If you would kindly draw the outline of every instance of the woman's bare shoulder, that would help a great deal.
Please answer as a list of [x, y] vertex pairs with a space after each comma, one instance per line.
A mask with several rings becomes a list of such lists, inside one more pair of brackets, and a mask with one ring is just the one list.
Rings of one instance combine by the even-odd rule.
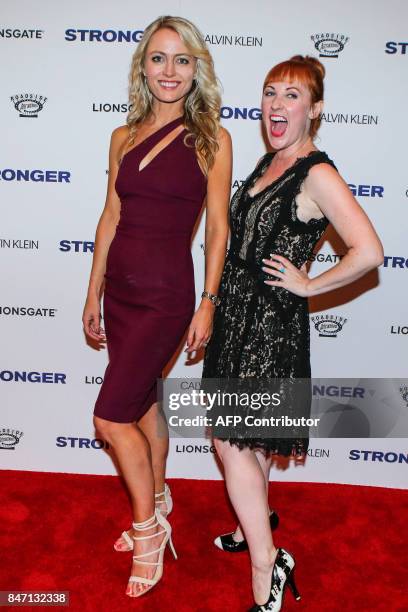
[[124, 143], [129, 137], [129, 126], [127, 125], [123, 125], [114, 129], [111, 136], [111, 141], [112, 145], [119, 145]]
[[111, 136], [110, 147], [110, 153], [111, 159], [116, 161], [117, 164], [119, 164], [123, 153], [129, 140], [129, 128], [126, 124], [118, 127], [114, 129]]
[[231, 143], [231, 138], [230, 134], [228, 130], [222, 126], [220, 126], [218, 132], [217, 139], [219, 144], [230, 143]]

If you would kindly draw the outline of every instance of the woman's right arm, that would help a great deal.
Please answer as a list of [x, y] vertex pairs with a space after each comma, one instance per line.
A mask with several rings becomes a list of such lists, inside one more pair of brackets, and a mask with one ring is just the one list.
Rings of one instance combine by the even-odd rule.
[[106, 260], [110, 245], [114, 237], [120, 216], [120, 201], [115, 189], [115, 183], [118, 171], [120, 155], [129, 133], [127, 126], [121, 126], [113, 131], [111, 138], [109, 153], [109, 171], [106, 202], [96, 230], [94, 251], [87, 296], [82, 319], [85, 333], [90, 337], [98, 341], [104, 340], [104, 332], [100, 325], [100, 298], [106, 267]]

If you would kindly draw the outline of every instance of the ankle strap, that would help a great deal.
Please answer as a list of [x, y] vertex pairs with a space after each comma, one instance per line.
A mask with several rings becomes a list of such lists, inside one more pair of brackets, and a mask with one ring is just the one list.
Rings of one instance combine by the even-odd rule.
[[161, 497], [162, 496], [166, 497], [166, 495], [170, 496], [170, 489], [167, 483], [165, 483], [163, 492], [155, 493], [155, 498]]
[[141, 531], [149, 529], [157, 525], [158, 523], [157, 524], [156, 514], [154, 514], [149, 518], [142, 522], [137, 523], [135, 522], [132, 523], [132, 527], [136, 530]]

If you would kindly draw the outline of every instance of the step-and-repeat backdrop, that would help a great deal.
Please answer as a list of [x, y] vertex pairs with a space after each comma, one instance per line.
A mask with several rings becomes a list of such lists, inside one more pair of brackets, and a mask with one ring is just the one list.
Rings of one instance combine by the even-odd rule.
[[[186, 0], [156, 0], [152, 2], [80, 0], [61, 3], [50, 0], [3, 0], [0, 25], [1, 73], [0, 117], [2, 140], [0, 155], [1, 223], [0, 228], [1, 286], [0, 309], [1, 347], [0, 382], [0, 455], [2, 468], [102, 474], [116, 473], [106, 443], [95, 434], [91, 415], [107, 362], [106, 350], [95, 350], [85, 343], [81, 320], [92, 256], [95, 227], [105, 200], [108, 146], [112, 130], [125, 122], [127, 108], [127, 82], [130, 59], [146, 26], [160, 14], [180, 15], [192, 20], [204, 33], [223, 87], [222, 123], [232, 134], [234, 149], [233, 191], [242, 182], [265, 149], [261, 136], [260, 105], [262, 81], [270, 66], [297, 53], [315, 55], [327, 69], [325, 106], [317, 146], [328, 152], [380, 234], [385, 250], [384, 266], [354, 285], [311, 300], [311, 352], [314, 377], [349, 379], [320, 386], [319, 394], [334, 397], [346, 408], [360, 410], [356, 403], [363, 397], [365, 415], [370, 414], [371, 387], [360, 380], [386, 378], [400, 395], [401, 409], [408, 411], [407, 390], [401, 382], [406, 376], [408, 331], [407, 294], [408, 256], [406, 234], [408, 215], [408, 179], [406, 171], [406, 117], [408, 49], [408, 5], [398, 0], [383, 2], [340, 0], [293, 0], [288, 4], [267, 0], [207, 0], [203, 3]], [[404, 487], [408, 466], [407, 444], [390, 422], [391, 438], [369, 438], [373, 430], [351, 432], [348, 439], [314, 439], [304, 460], [277, 461], [270, 478], [280, 480], [336, 482]], [[172, 438], [167, 475], [190, 478], [221, 478], [210, 440]], [[333, 265], [345, 252], [345, 247], [330, 230], [315, 252], [309, 273], [313, 276]], [[197, 297], [203, 288], [203, 218], [193, 242]], [[173, 377], [200, 377], [202, 361], [187, 362], [182, 351], [168, 373]], [[382, 417], [388, 418], [386, 401]]]

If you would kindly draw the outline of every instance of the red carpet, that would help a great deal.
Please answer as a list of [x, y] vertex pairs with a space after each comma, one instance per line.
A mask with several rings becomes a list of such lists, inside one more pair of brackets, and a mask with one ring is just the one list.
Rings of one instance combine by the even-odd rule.
[[[1, 540], [1, 590], [70, 590], [70, 611], [120, 611], [124, 610], [191, 612], [243, 612], [252, 604], [248, 556], [223, 553], [212, 545], [213, 537], [234, 527], [234, 519], [226, 503], [223, 482], [170, 480], [175, 506], [170, 518], [174, 531], [174, 541], [179, 557], [176, 562], [166, 550], [164, 578], [150, 593], [134, 601], [124, 595], [130, 568], [130, 553], [115, 553], [112, 546], [114, 540], [130, 522], [127, 498], [118, 477], [3, 471], [0, 510]], [[408, 577], [406, 557], [408, 512], [408, 491], [322, 484], [275, 483], [271, 485], [271, 503], [282, 519], [275, 536], [276, 543], [294, 553], [297, 561], [297, 583], [303, 599], [296, 603], [288, 590], [285, 599], [284, 612], [357, 611], [396, 612], [408, 609], [407, 587]], [[41, 606], [33, 609], [51, 609]]]

